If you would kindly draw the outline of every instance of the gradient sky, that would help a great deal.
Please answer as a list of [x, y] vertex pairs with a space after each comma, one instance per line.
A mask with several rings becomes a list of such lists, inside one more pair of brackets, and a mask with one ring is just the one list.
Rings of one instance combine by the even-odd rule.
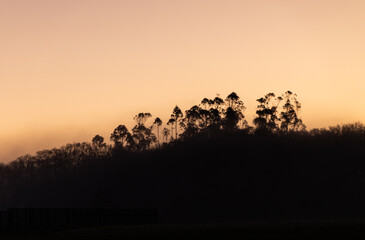
[[247, 106], [246, 116], [250, 123], [254, 115], [256, 105], [255, 100], [269, 92], [280, 94], [288, 90], [296, 92], [303, 107], [301, 115], [307, 126], [311, 128], [365, 120], [365, 14], [365, 0], [251, 0], [175, 0], [0, 0], [0, 162], [8, 162], [20, 155], [79, 141], [90, 141], [95, 134], [102, 134], [107, 140], [118, 123], [132, 127], [134, 115], [139, 112], [150, 112], [166, 121], [176, 103], [183, 109], [199, 103], [203, 97], [214, 97], [218, 92], [224, 97], [235, 90]]

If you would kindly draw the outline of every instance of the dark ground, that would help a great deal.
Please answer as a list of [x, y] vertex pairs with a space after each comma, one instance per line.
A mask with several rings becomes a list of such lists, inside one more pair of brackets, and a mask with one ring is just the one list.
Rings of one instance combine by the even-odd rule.
[[43, 152], [34, 157], [27, 156], [0, 168], [0, 177], [0, 208], [76, 208], [157, 209], [161, 225], [114, 226], [67, 230], [39, 235], [27, 235], [1, 236], [0, 239], [170, 239], [327, 239], [365, 239], [365, 127], [351, 126], [308, 133], [274, 134], [250, 134], [240, 131], [228, 134], [224, 133], [212, 136], [200, 136], [182, 141], [177, 141], [157, 149], [139, 152], [133, 152], [122, 150], [114, 150], [104, 156], [100, 153], [83, 149], [88, 145], [70, 145], [64, 148]]
[[158, 240], [177, 239], [190, 239], [188, 240], [201, 239], [220, 239], [224, 240], [239, 239], [251, 239], [255, 240], [276, 239], [280, 239], [284, 240], [289, 239], [301, 240], [308, 239], [318, 239], [322, 240], [329, 239], [342, 239], [346, 240], [359, 239], [365, 239], [365, 222], [361, 221], [327, 222], [318, 222], [301, 222], [293, 223], [289, 222], [273, 223], [237, 223], [215, 224], [198, 224], [150, 225], [128, 226], [108, 226], [68, 230], [43, 234], [37, 234], [1, 236], [1, 240], [34, 239], [52, 239], [56, 240], [75, 239], [86, 239], [90, 240], [103, 239], [131, 239], [135, 240], [154, 239]]

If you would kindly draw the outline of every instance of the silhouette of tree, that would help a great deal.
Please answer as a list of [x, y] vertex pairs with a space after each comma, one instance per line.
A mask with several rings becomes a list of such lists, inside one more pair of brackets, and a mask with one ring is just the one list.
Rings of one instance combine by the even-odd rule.
[[148, 149], [152, 143], [156, 141], [156, 136], [152, 133], [152, 129], [150, 128], [148, 128], [143, 125], [136, 125], [132, 130], [133, 134], [132, 136], [135, 142], [135, 144], [134, 146], [136, 151], [142, 151]]
[[229, 107], [235, 110], [241, 106], [243, 106], [243, 102], [241, 100], [240, 102], [240, 97], [234, 92], [233, 92], [227, 96], [225, 102], [226, 100], [227, 106], [228, 107]]
[[190, 132], [184, 135], [191, 135], [191, 133], [197, 132], [197, 126], [199, 131], [210, 132], [220, 129], [222, 124], [222, 120], [223, 110], [224, 100], [219, 97], [218, 93], [217, 96], [213, 99], [204, 98], [198, 106], [193, 106], [190, 110], [185, 113], [190, 115], [188, 118], [185, 118], [185, 122], [189, 123], [187, 130]]
[[153, 125], [156, 126], [157, 135], [157, 139], [158, 143], [160, 142], [159, 139], [159, 128], [162, 124], [162, 120], [161, 119], [157, 117], [154, 122]]
[[171, 140], [173, 140], [172, 137], [174, 133], [174, 126], [175, 120], [171, 118], [170, 118], [168, 122], [167, 123], [168, 126], [170, 126]]
[[223, 107], [225, 103], [222, 98], [219, 97], [219, 94], [217, 94], [213, 101], [214, 102], [213, 106], [214, 107], [210, 109], [211, 120], [211, 124], [212, 124], [214, 129], [218, 130], [221, 127], [222, 123]]
[[133, 146], [135, 150], [140, 151], [144, 150], [150, 147], [151, 144], [156, 141], [156, 138], [152, 131], [152, 126], [147, 128], [145, 124], [148, 119], [152, 117], [153, 116], [149, 113], [140, 113], [136, 115], [135, 114], [134, 120], [135, 120], [137, 124], [132, 130], [133, 134], [132, 137], [134, 141], [134, 146]]
[[131, 145], [131, 135], [126, 126], [124, 125], [119, 125], [117, 128], [116, 127], [110, 137], [110, 140], [114, 142], [115, 146], [115, 147], [119, 147], [122, 148], [127, 145]]
[[199, 131], [199, 127], [201, 124], [202, 119], [201, 114], [201, 110], [202, 110], [199, 106], [195, 105], [194, 106], [190, 108], [191, 109], [185, 111], [185, 117], [182, 122], [184, 122], [184, 127], [185, 129], [183, 133], [183, 137], [190, 137], [198, 133]]
[[166, 128], [163, 128], [162, 133], [163, 136], [166, 142], [168, 141], [168, 137], [170, 134], [170, 130]]
[[241, 101], [239, 96], [234, 92], [232, 92], [232, 93], [228, 95], [225, 101], [227, 105], [227, 108], [224, 113], [224, 127], [229, 131], [236, 129], [239, 122], [240, 120], [245, 121], [244, 118], [243, 111], [245, 108], [243, 102]]
[[173, 114], [172, 112], [171, 117], [168, 123], [169, 124], [170, 122], [170, 124], [174, 123], [175, 125], [175, 139], [177, 139], [178, 135], [178, 125], [182, 119], [183, 115], [182, 111], [181, 110], [178, 106], [174, 106], [176, 107], [173, 110]]
[[93, 161], [96, 161], [103, 158], [108, 155], [110, 146], [109, 146], [104, 142], [104, 138], [102, 136], [98, 135], [96, 135], [92, 140], [92, 150], [89, 154]]
[[205, 110], [209, 110], [209, 108], [212, 107], [210, 106], [214, 104], [214, 101], [210, 99], [206, 98], [204, 98], [201, 102], [201, 107], [202, 105]]
[[222, 106], [225, 104], [224, 100], [219, 97], [219, 94], [217, 94], [213, 101], [212, 107], [209, 112], [210, 117], [210, 124], [209, 129], [211, 133], [220, 129], [222, 124], [222, 120], [223, 110], [224, 110]]
[[201, 121], [200, 122], [199, 127], [202, 129], [207, 129], [208, 125], [209, 127], [210, 113], [210, 108], [214, 103], [214, 101], [210, 99], [206, 98], [204, 98], [201, 102], [200, 104], [199, 113]]
[[102, 136], [98, 135], [96, 135], [92, 140], [92, 144], [96, 146], [101, 147], [106, 145], [104, 142], [104, 138]]
[[153, 116], [149, 113], [140, 113], [136, 115], [135, 115], [134, 119], [137, 123], [137, 125], [144, 125], [147, 120]]
[[342, 125], [341, 130], [341, 134], [344, 135], [352, 137], [355, 136], [361, 139], [365, 140], [365, 126], [363, 123], [359, 122], [357, 122], [350, 124], [346, 124]]
[[221, 114], [219, 110], [214, 108], [211, 108], [209, 111], [209, 124], [207, 128], [209, 131], [210, 132], [215, 132], [215, 131], [219, 130], [222, 124], [222, 119]]
[[256, 111], [257, 116], [258, 117], [254, 118], [253, 122], [256, 126], [256, 129], [262, 132], [272, 132], [278, 128], [277, 122], [279, 121], [278, 114], [278, 107], [282, 99], [282, 97], [275, 98], [275, 94], [273, 93], [268, 93], [263, 97], [259, 99], [256, 100], [259, 104]]
[[280, 128], [282, 131], [286, 132], [290, 131], [305, 130], [306, 127], [301, 120], [298, 115], [301, 108], [301, 105], [297, 99], [297, 95], [292, 93], [291, 91], [288, 91], [283, 94], [282, 98], [283, 100], [283, 104], [282, 109], [280, 115], [280, 119], [281, 123]]
[[218, 94], [217, 95], [214, 99], [213, 102], [214, 109], [216, 109], [220, 110], [225, 103], [223, 99], [219, 97], [221, 96]]
[[360, 122], [355, 122], [355, 123], [339, 125], [334, 126], [330, 126], [328, 130], [326, 130], [326, 132], [333, 136], [333, 135], [341, 137], [350, 138], [355, 138], [365, 140], [365, 125]]

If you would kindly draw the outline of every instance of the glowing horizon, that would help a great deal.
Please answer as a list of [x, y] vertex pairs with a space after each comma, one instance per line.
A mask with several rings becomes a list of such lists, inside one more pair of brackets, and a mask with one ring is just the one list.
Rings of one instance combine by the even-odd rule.
[[178, 104], [184, 112], [188, 107], [199, 103], [204, 97], [212, 98], [218, 93], [225, 98], [232, 90], [238, 93], [247, 108], [245, 113], [250, 125], [255, 112], [257, 99], [270, 92], [277, 94], [290, 90], [297, 94], [302, 106], [301, 117], [309, 129], [365, 120], [364, 104], [365, 96], [362, 92], [365, 87], [365, 44], [365, 2], [360, 0], [343, 1], [337, 0], [307, 1], [303, 2], [284, 0], [237, 1], [201, 0], [174, 1], [160, 0], [153, 1], [141, 0], [129, 1], [71, 0], [59, 1], [37, 0], [2, 0], [0, 4], [0, 103], [1, 116], [0, 121], [0, 162], [7, 162], [21, 155], [78, 141], [91, 141], [92, 136], [99, 134], [108, 139], [113, 129], [120, 123], [132, 127], [133, 116], [139, 112], [148, 112], [166, 122], [174, 106]]

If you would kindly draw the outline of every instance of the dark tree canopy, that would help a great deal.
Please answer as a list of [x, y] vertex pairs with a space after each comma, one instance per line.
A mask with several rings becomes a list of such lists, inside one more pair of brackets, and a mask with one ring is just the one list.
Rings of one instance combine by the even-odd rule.
[[121, 147], [122, 148], [127, 145], [131, 144], [131, 135], [126, 126], [124, 125], [119, 125], [113, 132], [110, 137], [110, 140], [114, 142], [115, 146]]
[[239, 96], [234, 92], [232, 92], [232, 93], [228, 95], [225, 101], [227, 105], [227, 107], [225, 111], [224, 112], [224, 128], [229, 131], [231, 131], [237, 128], [237, 123], [238, 125], [239, 121], [244, 120], [244, 117], [243, 112], [245, 109], [243, 102], [241, 101]]
[[144, 125], [148, 119], [152, 117], [153, 116], [149, 113], [140, 113], [136, 115], [135, 115], [134, 119], [137, 123], [137, 125]]
[[279, 119], [278, 114], [278, 107], [280, 103], [282, 97], [276, 98], [274, 93], [268, 93], [263, 97], [259, 99], [255, 100], [260, 104], [258, 104], [256, 112], [257, 116], [258, 117], [254, 118], [253, 122], [257, 128], [257, 130], [262, 131], [273, 132], [278, 129], [278, 123]]
[[280, 127], [282, 131], [286, 132], [290, 131], [305, 130], [306, 126], [304, 125], [302, 120], [299, 117], [299, 112], [301, 108], [301, 105], [297, 99], [297, 95], [292, 93], [291, 91], [288, 91], [283, 94], [282, 98], [283, 102], [282, 110], [280, 114], [280, 119], [281, 123]]
[[104, 142], [104, 138], [102, 136], [98, 135], [96, 135], [92, 140], [92, 142], [94, 145], [101, 146], [105, 144]]
[[159, 136], [160, 130], [161, 129], [159, 129], [162, 124], [162, 120], [158, 117], [157, 117], [154, 122], [153, 125], [154, 126], [155, 126], [157, 134], [157, 141], [159, 144], [160, 140]]

